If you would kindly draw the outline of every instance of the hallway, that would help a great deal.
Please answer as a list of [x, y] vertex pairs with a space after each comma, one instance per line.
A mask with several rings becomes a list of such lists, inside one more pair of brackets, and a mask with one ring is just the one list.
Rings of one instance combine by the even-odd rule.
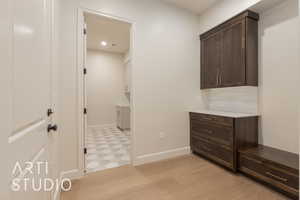
[[87, 150], [86, 161], [86, 169], [88, 173], [111, 168], [117, 167], [125, 165], [130, 164], [130, 131], [121, 131], [113, 125], [112, 126], [100, 127], [88, 127], [88, 133], [86, 136], [86, 146]]

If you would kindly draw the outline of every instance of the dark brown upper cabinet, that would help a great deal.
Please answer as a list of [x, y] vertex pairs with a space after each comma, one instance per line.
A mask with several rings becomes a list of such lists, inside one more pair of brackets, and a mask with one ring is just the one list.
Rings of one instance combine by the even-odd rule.
[[248, 10], [232, 18], [218, 26], [200, 35], [201, 43], [201, 89], [243, 86], [258, 86], [258, 25], [259, 15], [251, 11]]

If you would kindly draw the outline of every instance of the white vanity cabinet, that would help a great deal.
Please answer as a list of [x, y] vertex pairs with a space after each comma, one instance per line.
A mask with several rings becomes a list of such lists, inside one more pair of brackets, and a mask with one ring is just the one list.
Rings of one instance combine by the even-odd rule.
[[122, 130], [129, 130], [130, 128], [130, 109], [129, 105], [118, 105], [116, 106], [117, 118], [117, 127]]

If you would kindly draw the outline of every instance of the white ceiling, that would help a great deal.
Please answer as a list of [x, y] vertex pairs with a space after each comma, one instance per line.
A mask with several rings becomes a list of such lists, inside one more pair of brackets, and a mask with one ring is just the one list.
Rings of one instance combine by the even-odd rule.
[[179, 7], [187, 9], [199, 15], [204, 12], [204, 11], [210, 7], [215, 3], [221, 0], [164, 0], [164, 1], [175, 4], [176, 5]]
[[[130, 24], [125, 22], [120, 21], [92, 14], [85, 14], [85, 19], [87, 26], [87, 48], [94, 50], [102, 50], [110, 52], [120, 53], [124, 53], [128, 51], [130, 44]], [[107, 41], [107, 46], [105, 47], [101, 46], [101, 41]]]

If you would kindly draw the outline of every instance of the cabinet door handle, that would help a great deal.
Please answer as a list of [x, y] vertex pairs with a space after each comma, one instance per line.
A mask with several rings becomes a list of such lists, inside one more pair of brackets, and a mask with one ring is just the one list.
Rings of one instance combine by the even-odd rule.
[[206, 120], [210, 121], [214, 119], [206, 117], [205, 117], [202, 117], [202, 120]]
[[266, 172], [266, 174], [273, 178], [281, 181], [285, 182], [289, 181], [285, 178], [283, 178], [273, 174], [270, 172]]
[[245, 37], [242, 37], [242, 50], [246, 49], [245, 48], [245, 44], [246, 42]]

